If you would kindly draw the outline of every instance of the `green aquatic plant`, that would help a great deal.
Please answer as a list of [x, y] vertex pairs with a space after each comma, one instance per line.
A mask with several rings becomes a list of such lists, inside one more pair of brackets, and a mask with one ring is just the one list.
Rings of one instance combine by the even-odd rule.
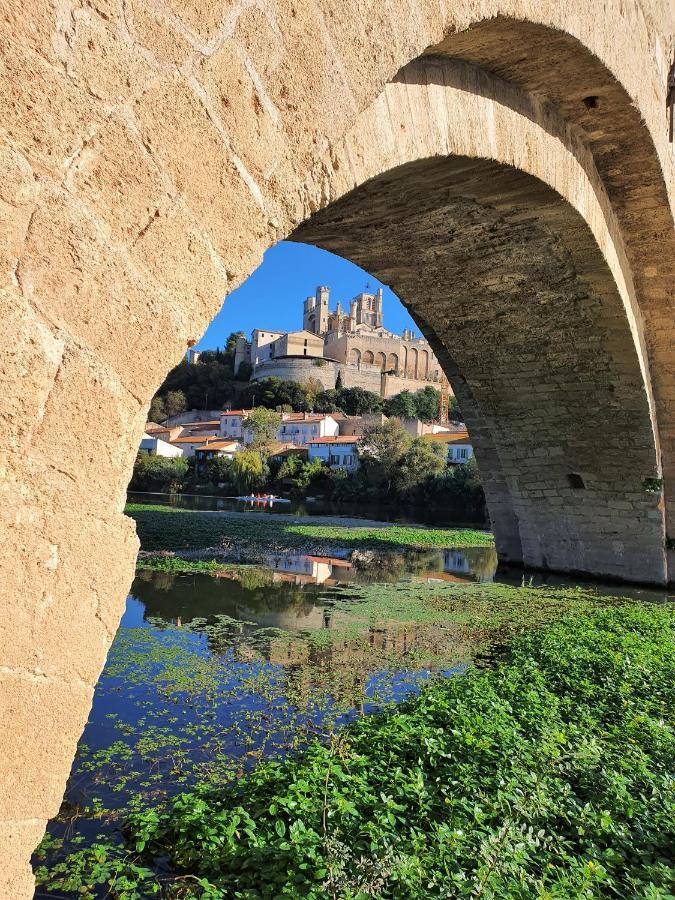
[[134, 518], [143, 551], [182, 550], [216, 547], [233, 552], [272, 552], [280, 548], [303, 549], [312, 546], [316, 552], [323, 550], [329, 553], [337, 547], [352, 549], [391, 549], [395, 547], [423, 548], [430, 547], [450, 547], [457, 548], [494, 545], [491, 532], [468, 529], [455, 529], [392, 525], [370, 527], [339, 524], [304, 524], [278, 515], [262, 517], [251, 514], [202, 512], [174, 507], [133, 503], [126, 506], [126, 513]]
[[53, 890], [70, 890], [90, 899], [97, 896], [93, 885], [103, 885], [111, 897], [292, 898], [522, 898], [642, 898], [671, 900], [675, 879], [672, 851], [675, 841], [673, 762], [675, 755], [675, 615], [669, 606], [628, 606], [590, 611], [576, 598], [573, 615], [515, 638], [505, 663], [458, 678], [436, 679], [417, 697], [382, 713], [361, 718], [326, 740], [309, 742], [303, 753], [265, 762], [248, 772], [225, 766], [218, 781], [202, 779], [174, 799], [138, 798], [127, 811], [124, 836], [76, 850], [52, 868], [38, 867], [38, 881]]

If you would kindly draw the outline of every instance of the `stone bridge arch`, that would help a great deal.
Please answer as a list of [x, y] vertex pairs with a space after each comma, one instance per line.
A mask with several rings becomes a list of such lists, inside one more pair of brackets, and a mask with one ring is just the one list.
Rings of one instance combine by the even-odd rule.
[[[531, 3], [515, 0], [367, 4], [346, 0], [337, 8], [320, 0], [205, 5], [200, 11], [181, 0], [93, 4], [68, 0], [55, 11], [50, 3], [6, 4], [0, 81], [2, 262], [2, 568], [6, 626], [0, 639], [0, 719], [4, 724], [0, 797], [0, 895], [32, 896], [28, 855], [58, 807], [70, 762], [130, 583], [137, 544], [132, 524], [122, 516], [125, 490], [151, 394], [191, 341], [197, 340], [227, 294], [254, 269], [266, 247], [289, 235], [338, 247], [333, 225], [365, 201], [397, 200], [399, 213], [411, 188], [442, 185], [444, 207], [458, 226], [470, 220], [482, 242], [491, 226], [503, 232], [502, 284], [493, 286], [503, 311], [505, 284], [518, 296], [518, 260], [541, 285], [546, 261], [554, 260], [557, 290], [546, 297], [556, 322], [566, 308], [601, 334], [602, 375], [583, 370], [601, 411], [633, 412], [628, 450], [641, 476], [664, 476], [664, 500], [634, 488], [605, 516], [607, 529], [620, 522], [606, 558], [586, 553], [594, 511], [586, 524], [579, 495], [568, 495], [579, 543], [567, 542], [561, 561], [549, 558], [531, 523], [552, 534], [557, 517], [539, 512], [532, 521], [524, 486], [511, 470], [515, 446], [526, 437], [486, 403], [487, 380], [465, 346], [453, 349], [446, 298], [435, 292], [431, 309], [417, 302], [405, 266], [375, 252], [390, 224], [382, 218], [372, 232], [373, 261], [411, 307], [451, 378], [478, 447], [504, 556], [610, 573], [625, 559], [623, 575], [665, 579], [663, 516], [672, 524], [675, 432], [672, 383], [673, 157], [665, 125], [665, 83], [673, 52], [673, 7], [664, 0], [624, 3], [598, 13], [584, 1]], [[649, 541], [647, 564], [621, 549], [631, 516]], [[425, 261], [453, 285], [460, 246]], [[608, 496], [590, 464], [576, 475], [588, 481], [583, 495]], [[588, 436], [571, 432], [567, 457], [587, 460]], [[475, 322], [492, 340], [500, 336], [499, 320], [482, 310]], [[530, 236], [539, 253], [525, 261], [515, 235]], [[421, 204], [419, 225], [434, 225], [434, 210]], [[610, 386], [627, 390], [625, 403], [609, 403]], [[105, 565], [92, 557], [92, 547], [106, 547]], [[491, 288], [484, 272], [473, 269], [483, 292]], [[610, 452], [619, 453], [615, 428]]]

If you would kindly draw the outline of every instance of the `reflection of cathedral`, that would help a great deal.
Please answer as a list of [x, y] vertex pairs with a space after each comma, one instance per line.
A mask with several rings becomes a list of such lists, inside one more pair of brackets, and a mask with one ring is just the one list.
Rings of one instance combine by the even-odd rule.
[[305, 382], [311, 378], [321, 381], [325, 388], [334, 388], [339, 372], [344, 387], [361, 387], [388, 397], [405, 390], [417, 391], [429, 384], [436, 386], [447, 385], [447, 381], [428, 342], [407, 328], [399, 336], [387, 330], [383, 323], [383, 296], [381, 288], [376, 293], [362, 292], [350, 301], [346, 310], [339, 301], [332, 311], [329, 306], [330, 292], [328, 287], [322, 286], [303, 302], [303, 330], [292, 332], [254, 330], [250, 342], [242, 338], [238, 341], [235, 359], [235, 370], [244, 362], [251, 364], [253, 381], [272, 376], [294, 381]]

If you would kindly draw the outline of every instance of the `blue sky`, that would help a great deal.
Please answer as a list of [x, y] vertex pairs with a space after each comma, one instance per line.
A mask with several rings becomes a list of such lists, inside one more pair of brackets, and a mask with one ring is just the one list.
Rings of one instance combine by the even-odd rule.
[[384, 290], [383, 314], [385, 327], [398, 334], [406, 327], [418, 330], [409, 315], [393, 292], [359, 267], [342, 258], [313, 246], [283, 241], [268, 250], [261, 265], [240, 287], [227, 297], [221, 310], [216, 316], [197, 346], [198, 349], [212, 349], [218, 346], [222, 347], [231, 331], [243, 330], [249, 338], [254, 327], [273, 330], [296, 330], [302, 328], [302, 304], [306, 296], [314, 293], [318, 285], [326, 285], [331, 288], [330, 309], [334, 308], [339, 299], [343, 304], [368, 286], [371, 292], [382, 286]]

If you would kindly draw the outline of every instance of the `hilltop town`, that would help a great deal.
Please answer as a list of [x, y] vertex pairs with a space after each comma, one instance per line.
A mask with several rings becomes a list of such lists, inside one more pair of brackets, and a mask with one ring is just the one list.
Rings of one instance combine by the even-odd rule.
[[[331, 311], [329, 287], [321, 286], [303, 302], [303, 328], [295, 332], [255, 328], [249, 341], [241, 331], [231, 335], [224, 352], [190, 350], [186, 361], [169, 375], [165, 384], [186, 388], [157, 394], [138, 452], [167, 459], [187, 459], [193, 481], [224, 487], [230, 483], [261, 486], [262, 479], [228, 478], [225, 468], [211, 478], [214, 460], [231, 460], [252, 449], [264, 455], [265, 464], [286, 465], [282, 474], [297, 474], [305, 463], [312, 469], [314, 482], [320, 469], [349, 476], [357, 472], [371, 437], [387, 430], [397, 433], [396, 444], [423, 439], [447, 465], [469, 463], [474, 453], [464, 424], [458, 419], [456, 406], [447, 381], [428, 342], [407, 328], [400, 336], [384, 327], [382, 290], [359, 293], [344, 306], [339, 301]], [[193, 401], [199, 392], [189, 392], [195, 383], [207, 383], [200, 408], [188, 409], [187, 391]], [[211, 396], [228, 397], [223, 409], [206, 409], [210, 388]], [[260, 410], [269, 410], [265, 432], [262, 438], [255, 426], [266, 416]], [[229, 378], [226, 393], [212, 382]], [[139, 465], [159, 475], [162, 466]]]

